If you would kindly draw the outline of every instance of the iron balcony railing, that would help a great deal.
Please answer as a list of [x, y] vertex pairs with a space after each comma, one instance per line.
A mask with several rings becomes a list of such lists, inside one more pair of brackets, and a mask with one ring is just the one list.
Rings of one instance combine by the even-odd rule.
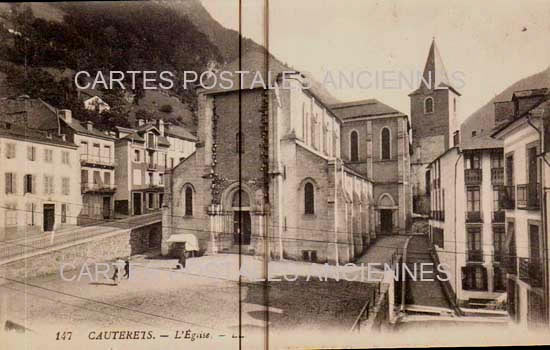
[[482, 180], [482, 173], [481, 169], [465, 169], [465, 184], [468, 185], [477, 185], [481, 184]]
[[466, 222], [469, 223], [482, 223], [483, 221], [483, 216], [481, 211], [466, 211]]
[[81, 192], [83, 193], [93, 191], [101, 191], [106, 192], [115, 191], [117, 187], [113, 184], [106, 184], [96, 183], [98, 184], [90, 183], [82, 183], [81, 186]]
[[542, 260], [538, 258], [519, 258], [519, 265], [518, 263], [519, 271], [519, 279], [527, 283], [533, 287], [541, 287], [543, 284], [543, 273]]
[[503, 189], [501, 201], [501, 207], [504, 209], [515, 209], [515, 186], [513, 185], [509, 185], [507, 186], [503, 186]]
[[540, 208], [540, 184], [536, 183], [531, 183], [527, 184], [523, 184], [517, 185], [517, 207], [523, 209], [530, 209], [535, 210]]
[[467, 256], [468, 262], [483, 262], [484, 260], [483, 251], [481, 250], [470, 250], [470, 248], [467, 252]]
[[492, 222], [495, 223], [504, 223], [505, 219], [505, 213], [503, 210], [499, 210], [497, 211], [493, 211], [492, 214]]
[[147, 163], [147, 169], [150, 170], [157, 170], [158, 168], [158, 164], [152, 163]]
[[112, 157], [108, 156], [103, 156], [88, 154], [80, 154], [80, 160], [81, 164], [91, 164], [107, 166], [116, 166], [115, 161]]
[[491, 171], [491, 183], [494, 185], [503, 185], [504, 183], [504, 168], [492, 168]]

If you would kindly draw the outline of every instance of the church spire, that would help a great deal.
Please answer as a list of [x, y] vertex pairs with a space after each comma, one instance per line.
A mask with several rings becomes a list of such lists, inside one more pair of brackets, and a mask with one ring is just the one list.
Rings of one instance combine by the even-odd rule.
[[438, 49], [436, 44], [435, 37], [433, 38], [424, 69], [423, 76], [423, 80], [421, 84], [428, 88], [433, 89], [440, 88], [451, 87], [446, 70], [445, 68]]

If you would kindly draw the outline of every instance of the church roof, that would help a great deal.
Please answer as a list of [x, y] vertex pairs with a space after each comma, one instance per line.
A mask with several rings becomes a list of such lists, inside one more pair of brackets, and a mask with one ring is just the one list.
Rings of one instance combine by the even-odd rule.
[[411, 93], [411, 95], [418, 93], [425, 89], [431, 90], [436, 89], [450, 89], [457, 94], [461, 95], [457, 90], [453, 88], [449, 80], [445, 67], [434, 38], [431, 44], [425, 65], [422, 77], [423, 78], [418, 89]]
[[368, 99], [364, 100], [361, 100], [330, 105], [330, 108], [336, 115], [345, 120], [361, 117], [372, 117], [389, 115], [404, 116], [404, 114], [390, 106], [387, 105], [375, 99]]

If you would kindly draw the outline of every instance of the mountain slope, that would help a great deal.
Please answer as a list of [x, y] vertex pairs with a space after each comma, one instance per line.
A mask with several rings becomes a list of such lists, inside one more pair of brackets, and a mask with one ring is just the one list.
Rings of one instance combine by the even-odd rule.
[[461, 125], [461, 130], [462, 140], [468, 139], [472, 137], [472, 131], [476, 131], [476, 135], [489, 133], [495, 126], [494, 102], [509, 101], [512, 97], [513, 91], [541, 88], [546, 87], [550, 87], [550, 66], [547, 69], [520, 80], [511, 85], [492, 99], [487, 103], [467, 118]]

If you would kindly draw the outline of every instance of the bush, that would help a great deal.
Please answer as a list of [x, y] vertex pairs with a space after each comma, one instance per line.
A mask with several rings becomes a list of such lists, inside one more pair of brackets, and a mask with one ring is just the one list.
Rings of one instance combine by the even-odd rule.
[[166, 105], [162, 105], [159, 109], [161, 112], [166, 113], [172, 113], [173, 111], [173, 107], [169, 104], [164, 104]]

